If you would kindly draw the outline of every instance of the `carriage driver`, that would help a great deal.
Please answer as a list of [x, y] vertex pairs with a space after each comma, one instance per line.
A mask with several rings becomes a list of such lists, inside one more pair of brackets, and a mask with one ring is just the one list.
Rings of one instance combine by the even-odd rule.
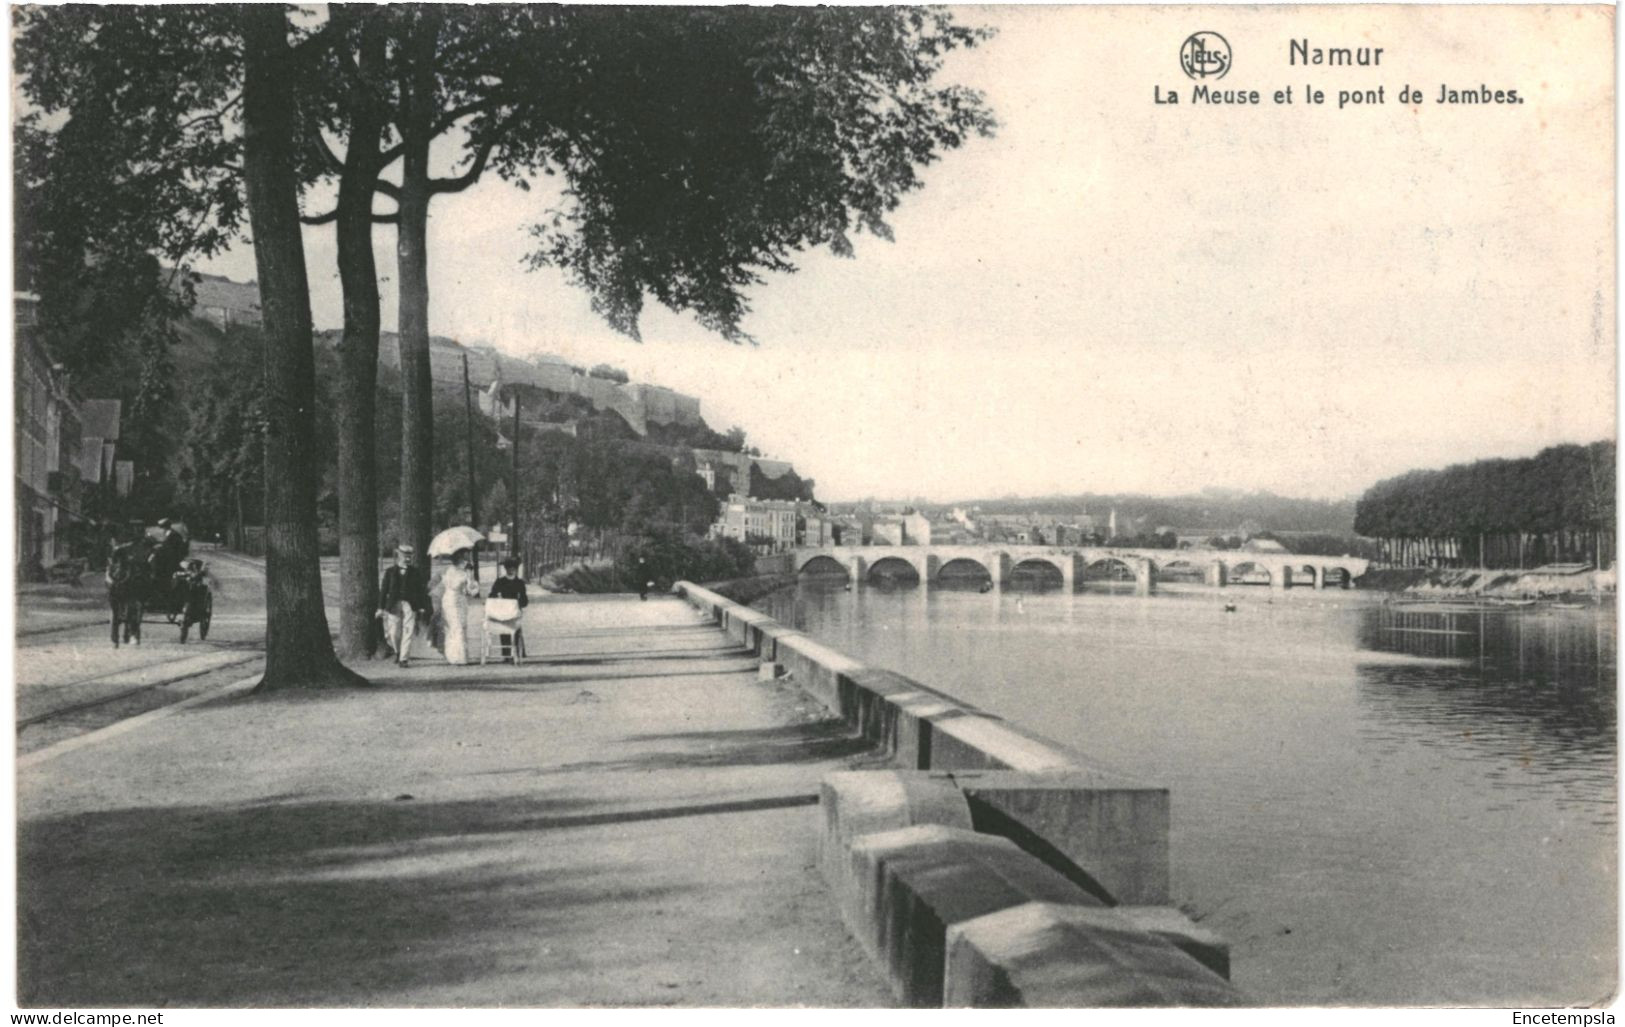
[[160, 580], [167, 580], [181, 570], [182, 562], [189, 554], [189, 544], [184, 536], [174, 525], [172, 520], [166, 517], [159, 520], [156, 525], [165, 532], [157, 550], [155, 568]]

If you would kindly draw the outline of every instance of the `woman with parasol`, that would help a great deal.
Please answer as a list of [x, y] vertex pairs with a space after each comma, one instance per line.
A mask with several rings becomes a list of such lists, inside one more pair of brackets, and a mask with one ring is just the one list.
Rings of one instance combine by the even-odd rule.
[[444, 628], [444, 653], [449, 664], [464, 665], [469, 662], [466, 621], [469, 599], [479, 594], [480, 588], [477, 576], [472, 569], [472, 554], [475, 546], [484, 539], [482, 535], [470, 527], [454, 527], [442, 532], [431, 541], [429, 551], [431, 556], [448, 555], [451, 563], [441, 578], [441, 611]]

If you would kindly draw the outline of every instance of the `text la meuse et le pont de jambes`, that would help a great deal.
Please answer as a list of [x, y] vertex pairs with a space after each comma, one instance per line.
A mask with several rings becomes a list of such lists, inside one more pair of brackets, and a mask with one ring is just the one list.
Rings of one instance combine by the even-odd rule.
[[[1293, 84], [1273, 91], [1234, 87], [1225, 88], [1205, 83], [1197, 83], [1191, 87], [1189, 102], [1195, 104], [1224, 105], [1261, 105], [1268, 99], [1278, 104], [1326, 105], [1328, 95], [1336, 97], [1338, 107], [1386, 104], [1388, 100], [1386, 85], [1354, 89], [1324, 90], [1305, 83], [1300, 92]], [[1380, 68], [1384, 47], [1320, 47], [1303, 38], [1288, 40], [1288, 66], [1341, 68]], [[1400, 104], [1411, 105], [1428, 102], [1451, 105], [1519, 104], [1525, 102], [1515, 89], [1496, 89], [1484, 84], [1466, 85], [1441, 83], [1430, 97], [1417, 88], [1405, 85], [1398, 97]], [[1154, 86], [1154, 101], [1160, 105], [1180, 104], [1181, 97], [1177, 87]]]

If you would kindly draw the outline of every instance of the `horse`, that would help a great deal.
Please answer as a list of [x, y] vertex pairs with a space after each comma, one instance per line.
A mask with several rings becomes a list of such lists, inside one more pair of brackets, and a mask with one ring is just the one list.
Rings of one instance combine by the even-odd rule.
[[124, 642], [134, 641], [138, 646], [141, 641], [141, 626], [145, 603], [151, 584], [151, 570], [149, 562], [134, 546], [119, 546], [110, 559], [106, 577], [111, 615], [110, 635], [115, 648], [121, 646], [120, 631], [122, 625]]

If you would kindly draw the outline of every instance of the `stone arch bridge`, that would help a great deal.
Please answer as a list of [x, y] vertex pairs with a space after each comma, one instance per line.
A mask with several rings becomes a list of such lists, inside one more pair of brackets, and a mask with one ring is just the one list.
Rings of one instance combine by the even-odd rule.
[[1138, 589], [1149, 592], [1160, 574], [1199, 573], [1206, 584], [1219, 587], [1235, 583], [1264, 584], [1279, 590], [1299, 586], [1321, 589], [1331, 582], [1342, 588], [1352, 587], [1353, 579], [1365, 573], [1370, 561], [1361, 558], [1203, 549], [1139, 549], [1110, 547], [990, 546], [888, 546], [799, 548], [792, 551], [792, 566], [795, 574], [831, 567], [844, 571], [850, 583], [867, 583], [885, 573], [887, 566], [898, 571], [909, 567], [921, 583], [935, 583], [945, 569], [982, 571], [995, 587], [1004, 585], [1019, 568], [1059, 572], [1062, 588], [1073, 590], [1087, 569], [1116, 563], [1132, 575]]

